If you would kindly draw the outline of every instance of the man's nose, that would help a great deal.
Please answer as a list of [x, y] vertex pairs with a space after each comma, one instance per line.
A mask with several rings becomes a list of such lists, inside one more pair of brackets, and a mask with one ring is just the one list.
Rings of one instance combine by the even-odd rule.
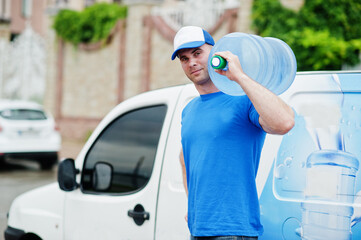
[[189, 66], [196, 66], [197, 64], [196, 59], [191, 58], [189, 61]]

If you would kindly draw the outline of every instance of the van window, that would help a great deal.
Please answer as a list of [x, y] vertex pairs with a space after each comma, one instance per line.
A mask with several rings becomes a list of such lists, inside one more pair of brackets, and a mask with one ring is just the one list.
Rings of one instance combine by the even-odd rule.
[[115, 120], [102, 132], [89, 151], [85, 159], [81, 182], [83, 192], [100, 193], [93, 188], [93, 172], [96, 162], [108, 163], [113, 168], [110, 187], [100, 192], [115, 194], [123, 194], [136, 191], [144, 187], [150, 179], [155, 159], [156, 152], [167, 108], [166, 106], [161, 105], [138, 109], [127, 113]]

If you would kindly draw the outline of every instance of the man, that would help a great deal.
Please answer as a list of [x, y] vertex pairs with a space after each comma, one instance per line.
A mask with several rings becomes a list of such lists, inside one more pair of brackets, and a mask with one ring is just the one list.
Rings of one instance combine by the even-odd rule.
[[209, 33], [199, 27], [188, 26], [180, 29], [174, 39], [174, 52], [172, 56], [172, 60], [178, 57], [184, 72], [193, 83], [200, 95], [191, 101], [184, 109], [182, 115], [182, 150], [180, 155], [188, 200], [188, 226], [193, 239], [257, 239], [263, 232], [263, 228], [260, 222], [260, 213], [255, 180], [258, 168], [260, 156], [266, 133], [277, 134], [286, 134], [294, 125], [294, 114], [292, 109], [277, 96], [252, 79], [243, 72], [238, 57], [230, 52], [221, 52], [215, 53], [228, 61], [228, 70], [217, 70], [217, 73], [224, 75], [241, 86], [246, 95], [240, 96], [230, 96], [220, 92], [210, 79], [207, 68], [208, 57], [214, 42]]

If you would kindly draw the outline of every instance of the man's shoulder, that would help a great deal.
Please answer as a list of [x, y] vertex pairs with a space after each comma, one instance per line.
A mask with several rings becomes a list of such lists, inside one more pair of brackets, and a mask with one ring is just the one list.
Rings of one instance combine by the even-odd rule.
[[185, 107], [184, 106], [182, 113], [183, 111], [183, 115], [190, 111], [195, 107], [200, 100], [200, 96], [196, 96], [198, 97], [195, 97], [187, 103]]
[[197, 96], [195, 97], [186, 104], [185, 108], [189, 108], [193, 107], [198, 104], [201, 100], [200, 96]]

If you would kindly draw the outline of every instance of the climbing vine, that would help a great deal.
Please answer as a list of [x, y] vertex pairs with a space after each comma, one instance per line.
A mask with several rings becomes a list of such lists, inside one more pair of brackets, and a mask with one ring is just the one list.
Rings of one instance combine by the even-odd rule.
[[350, 65], [354, 65], [360, 62], [361, 42], [361, 4], [360, 0], [306, 0], [302, 8], [297, 12], [283, 7], [279, 0], [254, 0], [252, 17], [253, 21], [253, 27], [259, 35], [276, 37], [281, 39], [288, 43], [293, 50], [296, 56], [299, 71], [318, 70], [340, 70], [344, 64]]
[[103, 41], [107, 38], [119, 19], [124, 19], [127, 15], [127, 7], [117, 4], [97, 3], [79, 12], [77, 11], [66, 9], [60, 11], [55, 17], [53, 27], [56, 32], [56, 34], [64, 40], [76, 45], [80, 43], [91, 43]]

